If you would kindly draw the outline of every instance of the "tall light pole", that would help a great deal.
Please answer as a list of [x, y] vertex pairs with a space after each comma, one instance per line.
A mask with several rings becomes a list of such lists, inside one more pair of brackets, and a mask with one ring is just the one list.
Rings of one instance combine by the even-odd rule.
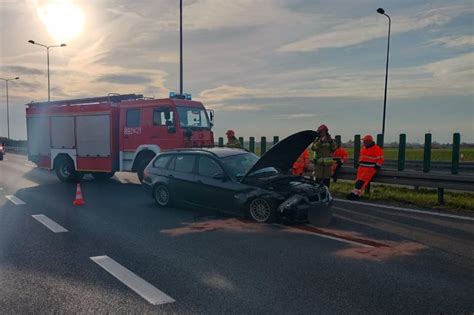
[[47, 68], [48, 86], [48, 102], [50, 102], [50, 76], [49, 65], [50, 65], [49, 50], [50, 48], [59, 47], [65, 47], [66, 45], [67, 44], [53, 45], [49, 46], [36, 42], [32, 40], [27, 41], [32, 44], [41, 46], [47, 49]]
[[380, 14], [385, 15], [388, 19], [389, 22], [388, 31], [387, 54], [386, 61], [386, 69], [385, 82], [384, 103], [383, 114], [382, 133], [382, 144], [384, 143], [385, 131], [386, 110], [387, 93], [388, 75], [389, 56], [390, 42], [390, 41], [391, 19], [389, 15], [387, 14], [383, 8], [378, 8], [377, 11]]
[[182, 0], [180, 0], [180, 95], [183, 95], [183, 40], [182, 21]]
[[10, 138], [9, 119], [9, 101], [8, 86], [8, 82], [11, 81], [20, 79], [19, 77], [15, 77], [10, 79], [0, 78], [0, 80], [4, 80], [6, 84], [6, 95], [7, 113], [7, 136], [9, 140]]

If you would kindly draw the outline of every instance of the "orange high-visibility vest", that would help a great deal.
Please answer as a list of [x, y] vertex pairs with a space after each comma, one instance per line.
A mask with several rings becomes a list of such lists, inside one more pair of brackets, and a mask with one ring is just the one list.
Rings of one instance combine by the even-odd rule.
[[349, 155], [347, 151], [344, 148], [340, 147], [333, 153], [333, 159], [336, 160], [341, 160], [342, 163], [346, 163], [348, 159]]
[[378, 146], [379, 145], [374, 144], [368, 148], [364, 146], [363, 147], [360, 152], [359, 161], [359, 166], [368, 167], [375, 167], [376, 165], [381, 166], [384, 162], [383, 149]]

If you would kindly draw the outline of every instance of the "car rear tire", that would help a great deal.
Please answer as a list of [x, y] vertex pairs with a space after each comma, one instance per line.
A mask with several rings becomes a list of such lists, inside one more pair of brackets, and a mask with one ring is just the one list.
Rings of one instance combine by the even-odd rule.
[[109, 179], [114, 176], [115, 172], [94, 172], [96, 173], [92, 173], [92, 177], [93, 176], [95, 180], [100, 181], [104, 181]]
[[3, 159], [3, 154], [0, 154], [0, 161], [4, 160]]
[[254, 220], [259, 223], [271, 223], [275, 221], [275, 211], [272, 202], [266, 199], [262, 198], [255, 198], [249, 203], [248, 208], [248, 213], [250, 217]]
[[156, 204], [160, 207], [170, 207], [172, 203], [171, 196], [169, 189], [166, 185], [159, 184], [154, 187], [153, 192], [153, 197], [155, 201]]
[[59, 158], [61, 159], [57, 162], [56, 169], [56, 174], [59, 180], [63, 182], [68, 182], [68, 183], [77, 181], [80, 173], [76, 172], [75, 167], [73, 161], [69, 158]]

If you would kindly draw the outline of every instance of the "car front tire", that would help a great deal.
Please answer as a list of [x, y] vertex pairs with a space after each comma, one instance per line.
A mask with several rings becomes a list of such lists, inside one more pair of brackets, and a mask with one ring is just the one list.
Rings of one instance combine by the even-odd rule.
[[157, 206], [165, 208], [166, 207], [170, 207], [172, 203], [171, 198], [171, 194], [168, 187], [164, 185], [160, 184], [159, 184], [154, 187], [153, 192], [153, 197]]
[[272, 202], [266, 199], [262, 198], [254, 198], [248, 205], [248, 213], [250, 217], [255, 221], [259, 223], [271, 223], [275, 221], [275, 211]]

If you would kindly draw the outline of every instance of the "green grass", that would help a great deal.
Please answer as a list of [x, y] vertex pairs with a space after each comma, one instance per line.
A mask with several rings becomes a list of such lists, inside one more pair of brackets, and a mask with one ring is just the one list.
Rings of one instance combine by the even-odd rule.
[[[448, 149], [432, 149], [432, 161], [451, 161], [452, 157], [452, 150]], [[406, 150], [406, 160], [423, 160], [424, 153], [424, 149], [416, 149], [410, 148]], [[398, 160], [398, 148], [385, 148], [384, 153], [385, 159], [390, 160]], [[474, 161], [474, 148], [461, 148], [461, 153], [464, 154], [464, 161]], [[353, 157], [353, 148], [346, 149], [349, 153], [351, 158]]]
[[[470, 193], [450, 192], [445, 192], [445, 205], [437, 205], [437, 191], [430, 189], [420, 189], [416, 191], [410, 188], [376, 184], [372, 184], [370, 194], [365, 194], [362, 198], [366, 200], [375, 201], [381, 201], [390, 203], [405, 204], [413, 205], [418, 207], [451, 210], [465, 210], [474, 211], [474, 194]], [[340, 198], [345, 198], [348, 193], [354, 188], [353, 182], [345, 181], [339, 181], [336, 183], [331, 183], [330, 189], [332, 194]]]
[[[452, 157], [452, 150], [448, 149], [432, 149], [432, 161], [451, 161]], [[406, 149], [406, 160], [416, 160], [423, 161], [423, 157], [424, 153], [423, 149], [411, 149]], [[386, 160], [398, 160], [398, 148], [385, 148], [384, 151], [384, 156]], [[461, 148], [461, 153], [464, 154], [464, 161], [474, 161], [474, 148]], [[346, 150], [349, 152], [350, 158], [353, 158], [353, 148], [347, 148]], [[260, 155], [260, 147], [256, 146], [255, 150], [257, 155]], [[266, 147], [269, 149], [269, 146]]]

